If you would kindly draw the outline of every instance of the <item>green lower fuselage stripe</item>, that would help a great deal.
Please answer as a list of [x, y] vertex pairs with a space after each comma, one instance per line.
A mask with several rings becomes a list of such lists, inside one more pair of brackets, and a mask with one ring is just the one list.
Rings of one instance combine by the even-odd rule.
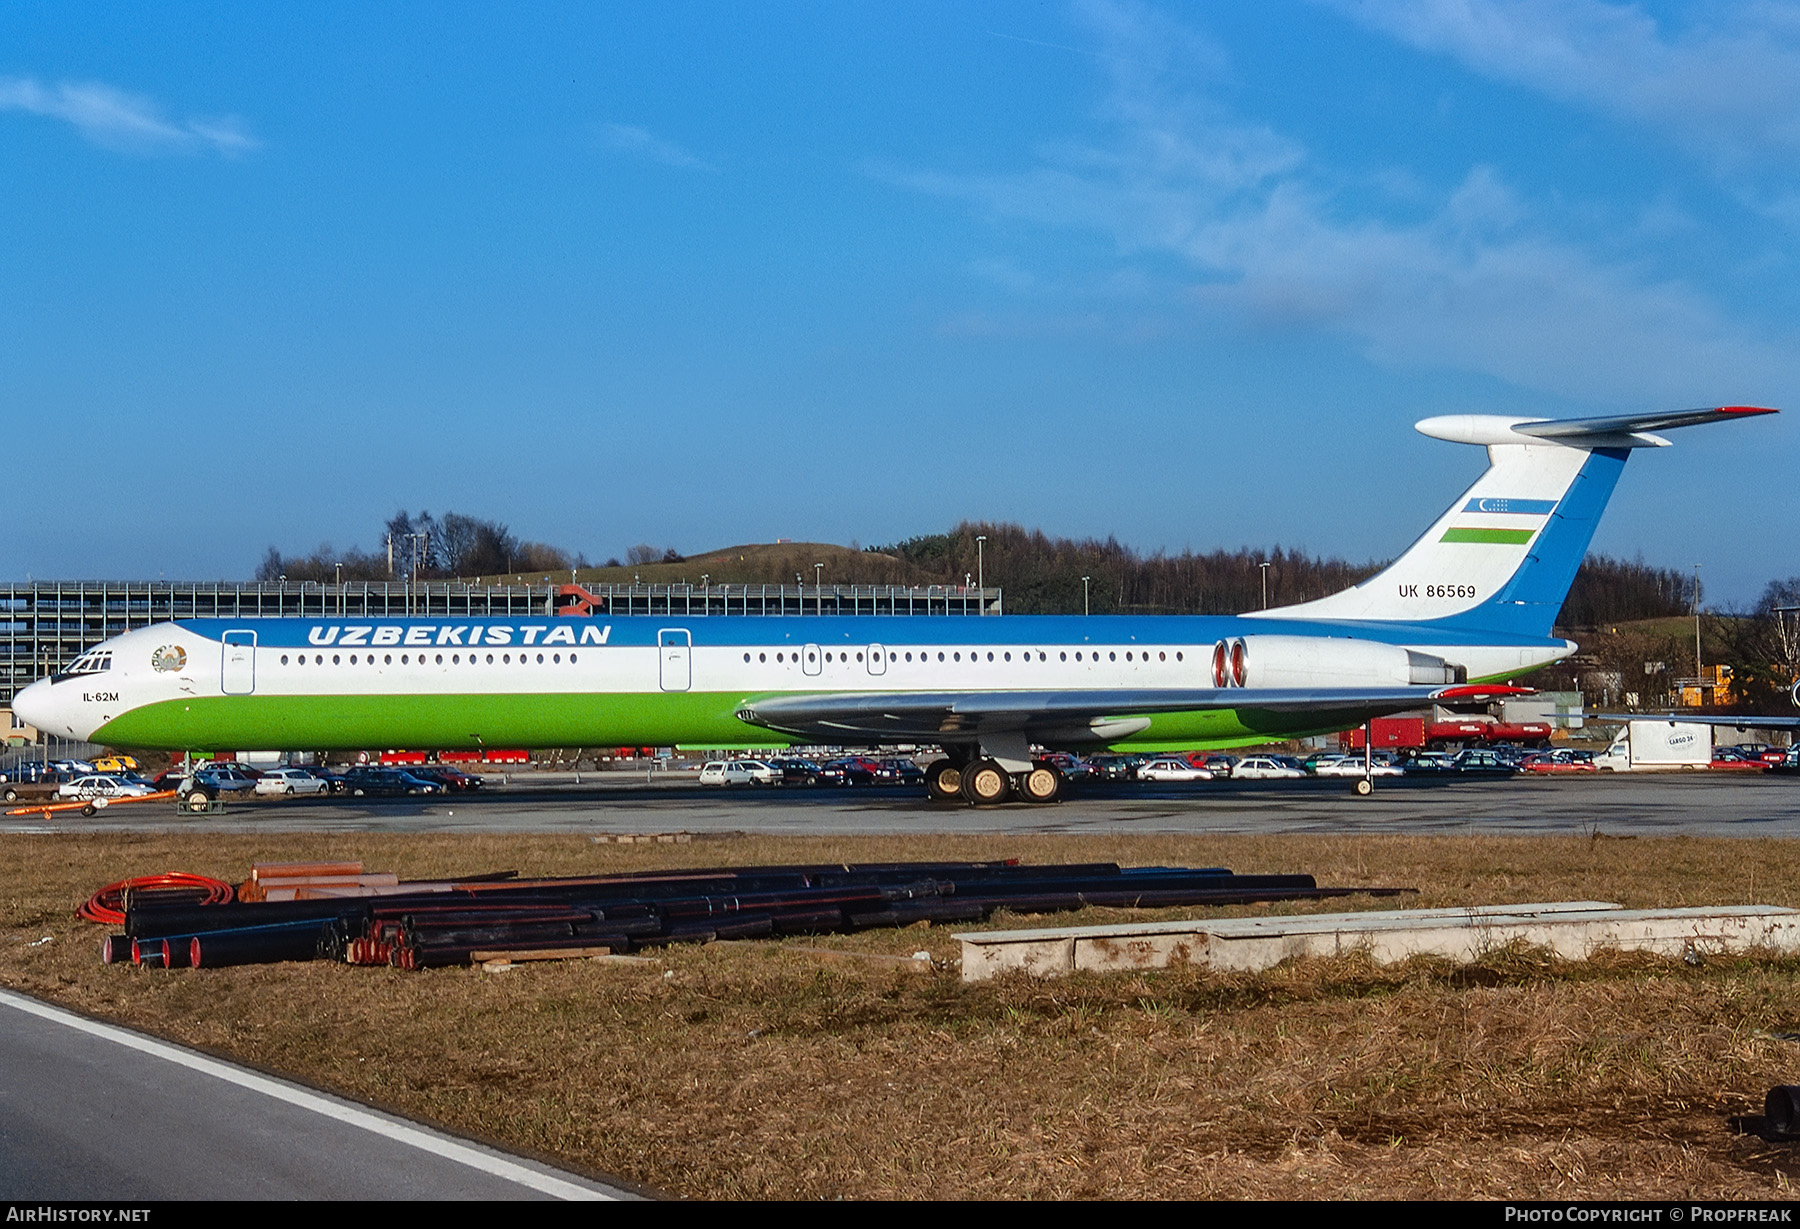
[[1505, 544], [1523, 545], [1529, 543], [1536, 531], [1525, 529], [1472, 528], [1451, 528], [1445, 532], [1440, 540], [1444, 542], [1458, 543]]
[[[746, 699], [742, 693], [515, 694], [511, 695], [251, 696], [189, 697], [146, 705], [120, 715], [97, 730], [91, 740], [107, 746], [180, 751], [409, 749], [437, 750], [515, 747], [681, 746], [695, 748], [775, 748], [805, 742], [739, 720], [735, 715]], [[1222, 709], [1152, 715], [1149, 728], [1115, 745], [1126, 749], [1159, 750], [1216, 748], [1327, 733], [1361, 723], [1360, 713], [1278, 713]]]

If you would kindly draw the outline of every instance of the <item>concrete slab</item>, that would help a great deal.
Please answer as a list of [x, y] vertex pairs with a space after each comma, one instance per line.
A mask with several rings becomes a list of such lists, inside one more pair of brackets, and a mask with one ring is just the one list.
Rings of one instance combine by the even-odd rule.
[[1562, 959], [1583, 960], [1601, 950], [1643, 951], [1679, 957], [1690, 950], [1706, 956], [1762, 949], [1783, 954], [1800, 953], [1800, 910], [1750, 905], [1628, 911], [1608, 902], [1579, 901], [1476, 907], [1197, 920], [960, 934], [963, 981], [972, 982], [1015, 971], [1047, 978], [1072, 972], [1147, 969], [1193, 964], [1221, 971], [1258, 971], [1288, 959], [1364, 952], [1380, 964], [1426, 955], [1467, 963], [1515, 943], [1547, 950]]

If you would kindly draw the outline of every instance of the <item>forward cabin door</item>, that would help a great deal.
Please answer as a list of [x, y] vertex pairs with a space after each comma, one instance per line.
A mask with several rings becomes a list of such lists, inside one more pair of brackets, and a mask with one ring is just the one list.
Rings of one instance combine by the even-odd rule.
[[224, 633], [222, 639], [222, 692], [227, 695], [249, 695], [255, 691], [255, 654], [257, 632], [249, 630], [231, 630]]
[[689, 690], [691, 683], [691, 633], [684, 629], [664, 629], [658, 632], [659, 644], [659, 680], [662, 691], [681, 692]]
[[886, 652], [883, 645], [871, 643], [868, 647], [868, 655], [867, 659], [868, 671], [871, 675], [885, 675], [886, 661]]

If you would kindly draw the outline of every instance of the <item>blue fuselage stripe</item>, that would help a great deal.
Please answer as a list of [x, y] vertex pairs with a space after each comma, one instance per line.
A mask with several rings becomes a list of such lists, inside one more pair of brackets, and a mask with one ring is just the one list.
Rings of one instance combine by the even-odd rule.
[[[1509, 629], [1460, 628], [1445, 620], [1413, 623], [1327, 620], [1295, 621], [1233, 616], [800, 616], [598, 616], [587, 617], [487, 618], [461, 617], [193, 620], [178, 625], [215, 642], [228, 631], [254, 630], [261, 648], [376, 648], [400, 651], [498, 645], [567, 651], [598, 647], [595, 638], [603, 630], [605, 647], [656, 646], [662, 631], [675, 628], [690, 632], [694, 647], [778, 647], [808, 644], [964, 646], [968, 645], [1207, 644], [1240, 636], [1313, 636], [1351, 638], [1386, 644], [1487, 645], [1554, 648], [1562, 642]], [[398, 628], [399, 637], [376, 630]]]

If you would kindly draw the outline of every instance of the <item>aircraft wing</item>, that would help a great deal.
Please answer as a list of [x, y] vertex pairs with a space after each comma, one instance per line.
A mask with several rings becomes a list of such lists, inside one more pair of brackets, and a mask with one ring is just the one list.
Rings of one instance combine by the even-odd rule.
[[1590, 713], [1583, 720], [1617, 722], [1646, 721], [1665, 721], [1671, 723], [1683, 723], [1702, 724], [1741, 729], [1800, 729], [1800, 715], [1728, 715], [1708, 714], [1696, 715], [1669, 712], [1641, 713], [1626, 714], [1610, 713]]
[[1505, 686], [1460, 685], [1447, 687], [1303, 689], [1058, 690], [806, 693], [748, 699], [736, 714], [742, 720], [782, 733], [829, 743], [853, 740], [953, 742], [1002, 733], [1021, 733], [1035, 741], [1118, 741], [1145, 728], [1154, 714], [1229, 709], [1253, 718], [1256, 712], [1317, 715], [1321, 725], [1353, 726], [1375, 717], [1425, 706], [1441, 700], [1469, 701], [1528, 693], [1530, 689]]

